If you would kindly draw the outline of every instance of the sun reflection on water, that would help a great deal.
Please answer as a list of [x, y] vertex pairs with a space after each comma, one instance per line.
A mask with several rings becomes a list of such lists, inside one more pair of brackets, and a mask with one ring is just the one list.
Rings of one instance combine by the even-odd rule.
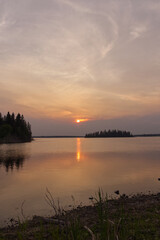
[[77, 138], [77, 162], [79, 162], [81, 158], [81, 139], [79, 138]]

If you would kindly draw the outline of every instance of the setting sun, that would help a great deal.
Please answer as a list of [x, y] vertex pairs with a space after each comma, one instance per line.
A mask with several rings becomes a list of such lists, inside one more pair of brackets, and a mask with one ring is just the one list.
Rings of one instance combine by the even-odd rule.
[[88, 119], [79, 119], [75, 120], [76, 124], [77, 123], [88, 121]]

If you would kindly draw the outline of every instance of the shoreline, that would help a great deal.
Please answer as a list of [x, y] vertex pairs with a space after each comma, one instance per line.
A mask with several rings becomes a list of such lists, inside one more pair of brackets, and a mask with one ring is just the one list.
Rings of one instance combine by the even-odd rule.
[[141, 138], [146, 137], [160, 137], [160, 134], [142, 134], [138, 135], [134, 135], [131, 137], [92, 137], [78, 136], [33, 136], [33, 140], [35, 137], [35, 139], [40, 138], [132, 138], [143, 137]]
[[[125, 235], [130, 237], [130, 239], [142, 239], [140, 238], [134, 238], [136, 233], [140, 236], [145, 235], [149, 237], [146, 239], [160, 239], [160, 233], [159, 225], [160, 217], [160, 193], [154, 194], [139, 194], [131, 196], [124, 195], [120, 195], [118, 199], [113, 199], [107, 200], [103, 193], [99, 191], [97, 197], [92, 199], [92, 205], [88, 206], [80, 206], [71, 210], [64, 211], [60, 208], [56, 208], [53, 203], [52, 207], [56, 214], [54, 216], [50, 217], [33, 216], [31, 220], [24, 219], [24, 222], [17, 222], [12, 219], [12, 226], [0, 228], [0, 239], [20, 239], [22, 238], [17, 238], [17, 234], [20, 234], [24, 237], [21, 239], [36, 239], [34, 236], [38, 234], [43, 235], [43, 239], [52, 239], [50, 235], [49, 229], [52, 228], [53, 233], [57, 228], [60, 232], [60, 236], [64, 234], [64, 238], [54, 238], [57, 239], [69, 239], [65, 237], [68, 231], [72, 231], [72, 225], [79, 224], [76, 231], [82, 231], [81, 235], [88, 236], [81, 239], [93, 239], [97, 240], [99, 235], [101, 234], [101, 225], [105, 224], [112, 230], [113, 226], [121, 226], [119, 232], [117, 232], [117, 236], [120, 236], [122, 228], [124, 227], [123, 231], [126, 231]], [[154, 235], [159, 237], [159, 238], [154, 238]], [[48, 198], [50, 202], [53, 199]], [[95, 238], [92, 238], [94, 234]], [[77, 236], [79, 233], [77, 232]]]
[[34, 141], [34, 139], [28, 140], [22, 140], [12, 139], [8, 141], [3, 140], [5, 141], [0, 141], [0, 144], [11, 144], [24, 143], [29, 143], [33, 141]]

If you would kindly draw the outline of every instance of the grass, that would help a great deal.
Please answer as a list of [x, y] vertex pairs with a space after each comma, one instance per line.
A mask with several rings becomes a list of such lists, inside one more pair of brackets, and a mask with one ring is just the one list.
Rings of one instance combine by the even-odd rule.
[[51, 239], [58, 240], [160, 240], [160, 194], [140, 195], [129, 197], [123, 195], [118, 199], [108, 200], [107, 195], [103, 193], [103, 191], [99, 189], [98, 193], [92, 199], [92, 206], [74, 208], [70, 211], [64, 211], [60, 206], [58, 202], [57, 205], [48, 189], [46, 192], [46, 200], [55, 212], [55, 216], [53, 218], [33, 217], [33, 220], [26, 220], [18, 222], [17, 226], [0, 230], [0, 240], [8, 240], [12, 239], [25, 240], [33, 240], [31, 239], [40, 240], [44, 239], [51, 240]]

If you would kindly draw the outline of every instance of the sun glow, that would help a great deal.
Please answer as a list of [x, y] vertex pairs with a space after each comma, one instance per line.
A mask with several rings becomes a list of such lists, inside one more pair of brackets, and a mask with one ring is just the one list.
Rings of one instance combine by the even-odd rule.
[[88, 119], [76, 119], [75, 122], [78, 123], [88, 121]]

